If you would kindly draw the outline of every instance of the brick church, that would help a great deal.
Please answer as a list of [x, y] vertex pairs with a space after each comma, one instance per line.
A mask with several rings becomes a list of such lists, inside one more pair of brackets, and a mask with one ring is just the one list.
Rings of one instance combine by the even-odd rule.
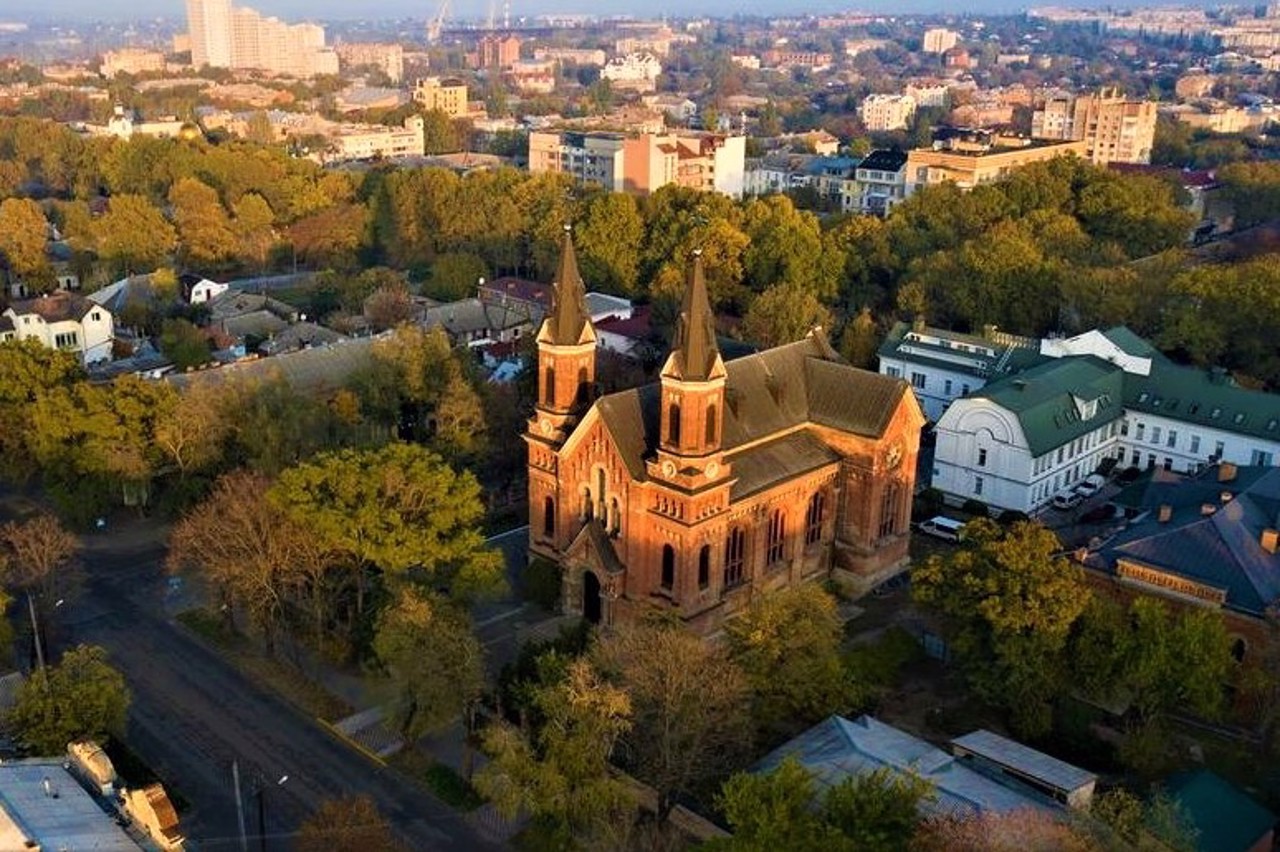
[[782, 587], [829, 577], [861, 590], [896, 571], [907, 557], [909, 522], [922, 413], [904, 381], [851, 367], [834, 351], [819, 328], [799, 341], [725, 363], [718, 350], [700, 256], [692, 259], [673, 345], [657, 383], [595, 398], [596, 340], [570, 234], [566, 232], [550, 310], [538, 334], [538, 401], [525, 437], [529, 450], [530, 557], [546, 558], [563, 566], [565, 610], [607, 625], [627, 622], [651, 607], [675, 611], [691, 629], [708, 635], [757, 596]]

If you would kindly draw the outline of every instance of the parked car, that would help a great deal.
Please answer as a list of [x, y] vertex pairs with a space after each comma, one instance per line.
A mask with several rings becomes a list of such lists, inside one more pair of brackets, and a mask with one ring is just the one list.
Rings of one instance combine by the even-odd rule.
[[1060, 494], [1054, 496], [1051, 502], [1052, 506], [1056, 509], [1063, 510], [1068, 510], [1073, 509], [1083, 502], [1084, 496], [1077, 491], [1073, 491]]
[[1106, 481], [1102, 476], [1095, 474], [1088, 477], [1076, 485], [1073, 490], [1081, 495], [1086, 499], [1095, 495], [1101, 490]]
[[936, 516], [919, 524], [919, 530], [925, 534], [949, 541], [956, 542], [960, 541], [963, 535], [966, 524], [944, 516]]

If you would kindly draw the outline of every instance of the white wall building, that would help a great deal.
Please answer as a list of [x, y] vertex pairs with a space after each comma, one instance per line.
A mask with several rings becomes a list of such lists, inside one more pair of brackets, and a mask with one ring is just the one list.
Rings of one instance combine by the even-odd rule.
[[12, 303], [0, 316], [0, 341], [7, 339], [21, 340], [36, 339], [46, 347], [79, 353], [84, 364], [111, 360], [114, 329], [112, 314], [105, 308], [79, 295], [66, 291], [57, 291], [49, 295]]
[[955, 47], [958, 42], [959, 37], [957, 33], [944, 28], [930, 28], [924, 32], [922, 43], [922, 51], [926, 53], [941, 54]]
[[859, 108], [859, 114], [863, 124], [869, 132], [883, 132], [906, 129], [915, 115], [917, 104], [914, 98], [908, 95], [880, 94], [873, 94], [864, 99]]
[[657, 78], [662, 71], [661, 61], [651, 53], [632, 53], [609, 61], [601, 70], [600, 75], [601, 79], [609, 80], [615, 87], [651, 91], [655, 88]]
[[895, 205], [906, 197], [906, 173], [907, 153], [895, 150], [876, 150], [860, 162], [855, 170], [853, 182], [844, 189], [849, 196], [841, 201], [843, 209], [871, 215], [886, 216]]
[[[1093, 472], [1106, 457], [1124, 465], [1187, 472], [1221, 460], [1241, 465], [1275, 465], [1280, 456], [1280, 396], [1237, 387], [1223, 371], [1205, 371], [1172, 363], [1142, 339], [1122, 328], [1093, 331], [1065, 340], [1042, 340], [1037, 353], [1024, 346], [1011, 347], [992, 364], [993, 347], [975, 353], [972, 364], [942, 358], [925, 339], [882, 347], [881, 372], [903, 370], [933, 413], [940, 409], [932, 484], [957, 502], [972, 498], [1002, 509], [1034, 512]], [[967, 373], [976, 384], [967, 392], [955, 383]], [[926, 329], [926, 337], [940, 341], [949, 333]]]

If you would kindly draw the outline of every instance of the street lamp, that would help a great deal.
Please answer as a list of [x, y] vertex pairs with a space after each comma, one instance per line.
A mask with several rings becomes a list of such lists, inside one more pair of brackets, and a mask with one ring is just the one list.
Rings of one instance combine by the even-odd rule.
[[[267, 852], [267, 841], [265, 811], [265, 790], [267, 785], [263, 779], [259, 778], [257, 782], [257, 788], [254, 794], [257, 798], [258, 820], [258, 828], [260, 844], [260, 852]], [[289, 779], [289, 775], [284, 773], [276, 782], [276, 786], [283, 786]]]
[[[33, 637], [37, 658], [38, 670], [43, 672], [46, 666], [44, 651], [34, 598], [34, 592], [28, 591], [28, 599], [29, 611], [33, 632]], [[53, 607], [56, 609], [65, 603], [65, 599], [59, 598]]]

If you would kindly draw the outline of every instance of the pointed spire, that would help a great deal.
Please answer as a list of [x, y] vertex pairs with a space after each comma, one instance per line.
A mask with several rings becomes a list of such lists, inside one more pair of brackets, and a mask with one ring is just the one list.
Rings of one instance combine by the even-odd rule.
[[553, 285], [554, 291], [552, 310], [547, 320], [551, 343], [559, 345], [576, 345], [591, 338], [585, 333], [590, 324], [585, 302], [585, 286], [578, 269], [570, 225], [566, 225], [559, 265]]
[[675, 344], [676, 366], [680, 379], [698, 381], [710, 378], [719, 357], [714, 328], [714, 316], [711, 309], [706, 287], [701, 250], [695, 250], [693, 262], [690, 268], [678, 323]]

